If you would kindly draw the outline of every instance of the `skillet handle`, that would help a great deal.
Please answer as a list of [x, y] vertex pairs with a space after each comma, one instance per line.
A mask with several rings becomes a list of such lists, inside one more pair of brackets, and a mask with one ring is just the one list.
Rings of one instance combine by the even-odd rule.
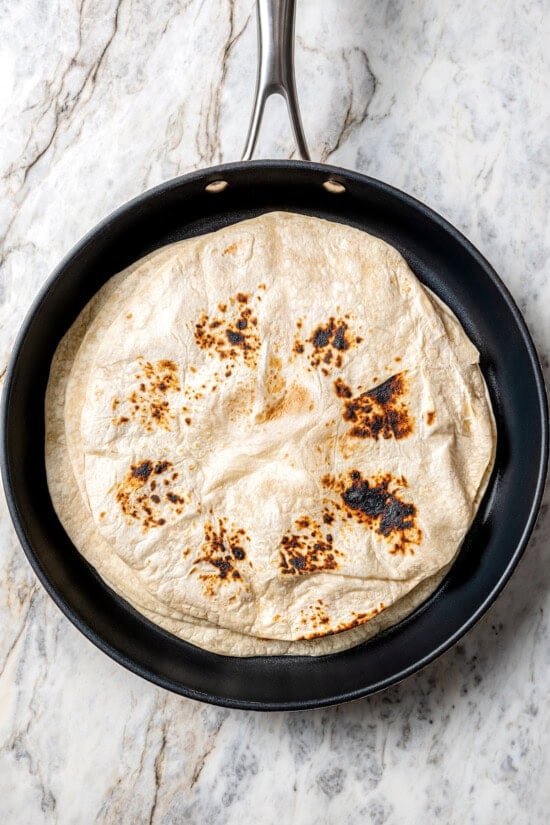
[[258, 65], [256, 89], [252, 116], [242, 160], [251, 160], [259, 133], [266, 100], [273, 94], [280, 94], [285, 98], [298, 152], [302, 160], [311, 160], [301, 120], [296, 89], [294, 66], [294, 46], [295, 0], [257, 0], [258, 28]]

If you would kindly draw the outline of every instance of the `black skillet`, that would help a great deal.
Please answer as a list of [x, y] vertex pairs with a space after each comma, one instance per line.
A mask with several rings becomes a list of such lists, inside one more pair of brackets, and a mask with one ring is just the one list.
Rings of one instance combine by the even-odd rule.
[[[388, 185], [356, 173], [305, 161], [240, 162], [193, 173], [160, 185], [120, 208], [85, 237], [58, 267], [32, 307], [16, 343], [6, 381], [2, 417], [2, 470], [9, 508], [19, 539], [40, 581], [67, 617], [97, 646], [126, 667], [157, 684], [188, 697], [234, 707], [269, 710], [309, 708], [343, 702], [383, 689], [423, 667], [459, 639], [484, 613], [507, 581], [525, 548], [534, 524], [544, 487], [548, 449], [548, 421], [545, 391], [538, 359], [526, 326], [510, 294], [487, 262], [458, 231], [424, 205]], [[452, 308], [478, 349], [496, 417], [498, 436], [496, 462], [490, 485], [454, 566], [435, 594], [408, 618], [375, 638], [346, 652], [320, 657], [274, 657], [234, 658], [208, 653], [160, 630], [115, 595], [76, 551], [54, 513], [47, 486], [44, 459], [44, 397], [51, 360], [58, 343], [85, 304], [109, 277], [154, 249], [174, 241], [207, 232], [270, 210], [289, 210], [346, 223], [383, 238], [402, 252], [417, 276]], [[294, 0], [258, 0], [262, 46], [255, 112], [245, 155], [252, 153], [265, 99], [274, 90], [286, 96], [301, 156], [308, 157], [297, 108], [292, 63]]]

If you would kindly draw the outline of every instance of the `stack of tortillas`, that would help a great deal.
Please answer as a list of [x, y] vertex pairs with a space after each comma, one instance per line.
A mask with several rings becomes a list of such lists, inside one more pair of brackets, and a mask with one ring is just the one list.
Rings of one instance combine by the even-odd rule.
[[421, 285], [398, 252], [380, 240], [350, 227], [290, 213], [272, 213], [163, 248], [110, 279], [90, 302], [62, 340], [53, 359], [46, 398], [46, 465], [53, 504], [72, 542], [111, 588], [155, 624], [193, 644], [227, 655], [321, 655], [354, 646], [407, 615], [435, 589], [455, 558], [489, 480], [496, 439], [493, 417], [477, 351], [450, 310]]

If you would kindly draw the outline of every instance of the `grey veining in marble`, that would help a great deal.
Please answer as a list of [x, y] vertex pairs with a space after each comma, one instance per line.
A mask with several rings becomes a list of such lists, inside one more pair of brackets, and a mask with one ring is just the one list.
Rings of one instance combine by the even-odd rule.
[[[547, 823], [550, 819], [550, 521], [546, 505], [524, 560], [498, 602], [458, 646], [415, 677], [380, 695], [342, 707], [304, 713], [266, 715], [217, 709], [167, 694], [120, 668], [86, 641], [61, 614], [39, 586], [18, 545], [2, 501], [0, 527], [0, 817], [4, 823], [209, 823], [350, 823], [425, 825], [429, 823]], [[19, 324], [46, 275], [82, 234], [119, 204], [158, 182], [191, 169], [241, 156], [255, 79], [255, 25], [253, 0], [3, 0], [0, 4], [0, 375], [4, 370]], [[550, 350], [550, 59], [550, 10], [545, 0], [342, 0], [298, 0], [296, 60], [303, 119], [313, 157], [360, 170], [389, 182], [426, 201], [458, 226], [494, 264], [526, 315], [548, 377]], [[281, 102], [271, 102], [257, 154], [288, 157], [295, 151]]]

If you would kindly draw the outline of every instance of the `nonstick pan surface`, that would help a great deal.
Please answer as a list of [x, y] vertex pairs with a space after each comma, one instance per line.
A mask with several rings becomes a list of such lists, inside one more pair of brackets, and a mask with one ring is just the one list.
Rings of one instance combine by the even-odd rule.
[[[199, 172], [165, 183], [125, 205], [86, 236], [59, 266], [30, 311], [16, 345], [6, 381], [2, 415], [2, 470], [9, 507], [20, 541], [40, 581], [64, 613], [91, 641], [117, 661], [156, 684], [189, 697], [228, 706], [269, 710], [307, 708], [338, 703], [366, 695], [395, 683], [428, 663], [450, 646], [478, 620], [504, 586], [524, 550], [535, 521], [544, 487], [548, 449], [548, 421], [544, 384], [534, 346], [515, 303], [491, 267], [461, 234], [427, 207], [386, 184], [352, 172], [309, 162], [270, 161], [239, 163]], [[273, 210], [289, 210], [345, 223], [383, 238], [402, 253], [417, 276], [452, 308], [481, 354], [481, 366], [489, 388], [498, 431], [496, 462], [489, 487], [455, 564], [437, 591], [406, 620], [351, 650], [321, 657], [228, 657], [212, 654], [182, 641], [149, 622], [109, 589], [73, 546], [54, 512], [47, 487], [44, 457], [44, 398], [51, 360], [59, 341], [92, 295], [114, 274], [158, 247]], [[206, 185], [223, 179], [228, 185], [220, 192], [206, 191]], [[323, 187], [328, 178], [346, 187], [338, 194]]]

